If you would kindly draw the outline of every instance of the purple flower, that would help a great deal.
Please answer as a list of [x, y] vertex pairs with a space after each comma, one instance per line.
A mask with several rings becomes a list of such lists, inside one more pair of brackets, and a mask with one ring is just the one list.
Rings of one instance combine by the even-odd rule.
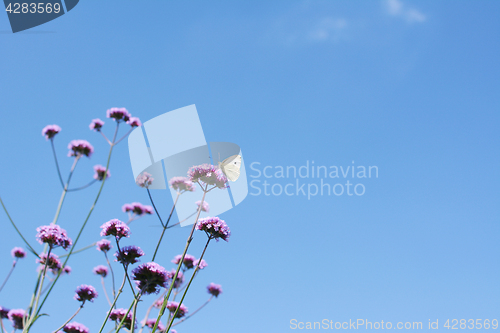
[[[128, 311], [122, 308], [117, 308], [119, 309], [115, 309], [111, 310], [109, 317], [109, 320], [116, 321], [114, 322], [120, 323], [123, 319], [124, 318], [126, 313]], [[129, 311], [124, 322], [123, 328], [124, 327], [128, 329], [131, 329], [132, 323], [132, 312]]]
[[225, 222], [217, 217], [207, 217], [199, 220], [196, 226], [196, 229], [205, 231], [210, 237], [214, 238], [218, 241], [219, 237], [226, 241], [227, 241], [231, 233], [229, 228]]
[[96, 243], [97, 249], [98, 250], [102, 252], [106, 252], [110, 250], [112, 248], [111, 243], [110, 241], [106, 239], [102, 239]]
[[103, 180], [105, 175], [106, 175], [106, 179], [110, 177], [110, 171], [105, 169], [107, 168], [101, 165], [95, 165], [94, 168], [95, 173], [93, 177], [95, 179], [101, 181]]
[[145, 214], [152, 214], [153, 210], [152, 206], [147, 206], [142, 204], [138, 202], [134, 202], [130, 204], [124, 204], [121, 209], [125, 212], [131, 212], [137, 216], [141, 216]]
[[119, 241], [122, 237], [129, 237], [130, 235], [130, 228], [123, 222], [117, 219], [113, 219], [101, 225], [101, 229], [103, 229], [100, 234], [102, 236], [108, 236], [112, 235], [116, 237]]
[[[209, 207], [208, 201], [207, 203], [205, 200], [201, 206], [201, 211], [206, 212], [208, 213], [210, 208]], [[197, 201], [196, 204], [198, 206], [198, 210], [199, 209], [201, 202], [202, 201]]]
[[188, 176], [192, 182], [196, 182], [200, 181], [208, 185], [214, 185], [219, 188], [222, 189], [226, 188], [227, 178], [223, 172], [216, 166], [208, 164], [204, 164], [200, 165], [191, 167], [188, 171]]
[[108, 273], [108, 268], [106, 266], [102, 265], [98, 265], [93, 269], [93, 273], [99, 275], [103, 277], [106, 277]]
[[70, 246], [72, 245], [72, 241], [67, 235], [66, 231], [59, 226], [52, 223], [52, 224], [39, 227], [37, 229], [38, 234], [36, 236], [40, 244], [46, 243], [53, 247], [60, 246], [66, 250]]
[[[174, 284], [174, 288], [179, 288], [182, 284], [184, 281], [184, 275], [182, 271], [179, 271], [175, 280]], [[172, 270], [168, 272], [167, 271], [169, 280], [172, 279], [175, 275], [176, 269], [172, 269]]]
[[144, 252], [137, 246], [126, 246], [121, 249], [121, 251], [117, 251], [115, 254], [116, 260], [117, 261], [123, 264], [133, 264], [140, 261], [136, 259], [144, 255]]
[[138, 186], [147, 188], [151, 185], [154, 178], [151, 177], [151, 174], [150, 174], [146, 172], [142, 172], [136, 179], [136, 183]]
[[9, 311], [8, 315], [8, 319], [11, 320], [13, 328], [18, 329], [22, 329], [24, 328], [23, 321], [26, 315], [25, 310], [21, 309], [14, 309]]
[[49, 125], [43, 128], [42, 133], [42, 135], [46, 137], [47, 140], [51, 139], [62, 130], [61, 129], [58, 125], [53, 124], [55, 125]]
[[170, 187], [176, 190], [181, 192], [183, 191], [187, 191], [194, 192], [196, 188], [195, 187], [194, 183], [187, 178], [185, 177], [174, 177], [169, 180]]
[[171, 301], [173, 302], [168, 302], [166, 308], [173, 314], [174, 314], [178, 307], [179, 307], [179, 309], [175, 317], [176, 318], [182, 318], [188, 311], [187, 307], [183, 304], [180, 305], [180, 308], [178, 302], [175, 302]]
[[104, 124], [105, 123], [101, 120], [97, 118], [98, 119], [93, 119], [90, 125], [89, 126], [90, 130], [93, 130], [99, 132], [102, 127]]
[[131, 115], [130, 114], [125, 108], [116, 108], [116, 107], [107, 110], [107, 117], [110, 118], [111, 118], [118, 122], [121, 120], [125, 121], [126, 122], [129, 120]]
[[40, 258], [35, 261], [43, 266], [47, 265], [48, 269], [54, 270], [58, 270], [61, 269], [62, 264], [61, 263], [58, 256], [52, 253], [51, 252], [47, 261], [47, 255], [46, 253], [42, 253], [41, 255], [40, 253]]
[[222, 293], [222, 290], [221, 285], [216, 284], [212, 283], [210, 283], [207, 287], [207, 289], [208, 293], [216, 297], [218, 297], [218, 295]]
[[[190, 269], [193, 268], [194, 262], [196, 260], [195, 257], [189, 254], [186, 254], [184, 257], [183, 263], [186, 269]], [[171, 262], [178, 265], [182, 257], [182, 255], [177, 255]]]
[[140, 122], [139, 118], [135, 117], [129, 117], [131, 118], [127, 121], [127, 125], [128, 124], [132, 127], [138, 127], [142, 125], [141, 120]]
[[0, 319], [8, 319], [8, 314], [10, 310], [4, 307], [0, 306]]
[[75, 296], [74, 297], [75, 300], [83, 302], [88, 301], [94, 302], [93, 301], [98, 295], [97, 291], [96, 290], [93, 286], [87, 285], [82, 285], [78, 287], [77, 287]]
[[11, 253], [12, 257], [17, 258], [24, 258], [26, 256], [26, 252], [23, 248], [19, 247], [14, 247], [11, 251]]
[[89, 333], [89, 329], [85, 326], [82, 324], [76, 322], [73, 322], [66, 324], [63, 329], [64, 332], [67, 333]]
[[[72, 270], [70, 266], [65, 266], [62, 270], [61, 274], [67, 274], [69, 275], [72, 271]], [[59, 274], [59, 272], [61, 268], [59, 267], [60, 268], [52, 269], [51, 268], [51, 272], [55, 275]]]
[[[145, 326], [146, 326], [152, 329], [156, 323], [156, 319], [147, 319], [145, 323], [144, 322]], [[162, 323], [161, 321], [160, 321], [157, 327], [157, 328], [160, 332], [165, 330], [166, 328]], [[172, 332], [172, 330], [169, 331]]]
[[203, 269], [208, 266], [208, 265], [204, 259], [201, 260], [201, 263], [198, 258], [194, 263], [193, 262], [194, 267], [198, 266], [198, 262], [199, 264], [198, 270], [199, 268], [199, 270]]
[[68, 148], [69, 150], [68, 155], [69, 157], [74, 156], [84, 155], [88, 157], [90, 157], [94, 151], [93, 147], [88, 141], [84, 140], [73, 140], [69, 143]]
[[169, 278], [167, 271], [161, 266], [153, 262], [148, 262], [150, 263], [143, 264], [132, 270], [132, 279], [136, 280], [137, 286], [141, 291], [145, 294], [157, 293], [161, 287], [165, 287], [166, 283]]

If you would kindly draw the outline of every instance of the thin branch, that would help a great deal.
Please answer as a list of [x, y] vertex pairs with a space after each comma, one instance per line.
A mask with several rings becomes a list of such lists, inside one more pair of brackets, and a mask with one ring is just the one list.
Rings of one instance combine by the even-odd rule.
[[22, 239], [29, 249], [35, 256], [39, 257], [38, 253], [34, 250], [21, 233], [13, 221], [4, 204], [0, 196], [0, 202], [8, 218], [15, 229], [16, 231]]

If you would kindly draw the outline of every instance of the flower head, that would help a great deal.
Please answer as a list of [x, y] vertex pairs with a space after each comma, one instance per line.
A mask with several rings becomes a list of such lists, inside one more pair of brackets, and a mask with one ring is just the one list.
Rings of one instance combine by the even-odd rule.
[[10, 310], [4, 307], [0, 306], [0, 319], [8, 319], [8, 314]]
[[214, 185], [221, 189], [226, 188], [227, 178], [223, 172], [216, 166], [208, 164], [204, 164], [200, 165], [191, 167], [188, 171], [188, 176], [192, 182], [196, 182], [200, 181], [207, 185]]
[[[182, 284], [184, 281], [184, 275], [182, 271], [179, 271], [175, 280], [174, 284], [174, 288], [179, 288]], [[168, 272], [167, 271], [169, 280], [173, 279], [174, 275], [175, 277], [176, 269], [172, 269], [172, 270]]]
[[[206, 212], [208, 213], [210, 208], [208, 202], [204, 201], [202, 205], [201, 206], [201, 211]], [[201, 201], [197, 201], [196, 204], [198, 206], [198, 210], [200, 207]]]
[[[186, 269], [192, 269], [194, 264], [193, 264], [196, 259], [195, 257], [189, 254], [186, 254], [184, 257], [183, 263]], [[178, 255], [174, 257], [174, 258], [171, 262], [178, 265], [182, 257], [182, 255]]]
[[[68, 274], [68, 275], [72, 272], [72, 268], [68, 265], [63, 268], [61, 274]], [[59, 268], [51, 269], [52, 274], [57, 275], [61, 269], [61, 267], [57, 267]]]
[[23, 320], [26, 316], [25, 310], [21, 309], [12, 309], [14, 310], [10, 310], [8, 314], [8, 318], [12, 323], [13, 328], [18, 329], [24, 329]]
[[64, 332], [67, 333], [89, 333], [89, 329], [85, 326], [82, 324], [76, 322], [73, 322], [66, 324], [63, 329]]
[[129, 237], [130, 235], [130, 228], [123, 222], [117, 219], [112, 219], [101, 226], [102, 231], [101, 231], [100, 235], [104, 237], [104, 236], [108, 236], [112, 235], [116, 237], [119, 241], [122, 237]]
[[108, 268], [106, 266], [102, 265], [97, 265], [99, 266], [94, 267], [93, 272], [94, 274], [99, 275], [103, 277], [106, 277], [108, 273]]
[[90, 125], [89, 126], [90, 130], [93, 130], [99, 132], [102, 127], [104, 124], [104, 122], [100, 119], [96, 118], [98, 119], [93, 119]]
[[183, 304], [180, 305], [180, 308], [178, 302], [175, 302], [171, 301], [173, 302], [168, 302], [166, 308], [173, 314], [174, 314], [179, 306], [179, 309], [175, 317], [176, 318], [182, 318], [188, 311], [187, 307]]
[[126, 122], [129, 120], [131, 115], [130, 114], [125, 108], [112, 108], [107, 110], [107, 117], [110, 118], [114, 119], [115, 121], [120, 122], [120, 120], [122, 120]]
[[68, 147], [69, 151], [68, 154], [69, 157], [74, 156], [84, 155], [88, 157], [90, 157], [94, 151], [93, 147], [88, 141], [84, 140], [73, 140], [69, 143]]
[[195, 268], [199, 264], [198, 270], [199, 268], [200, 270], [206, 268], [208, 265], [204, 259], [201, 260], [201, 263], [199, 259], [197, 259], [193, 264]]
[[42, 129], [42, 135], [46, 137], [47, 140], [51, 139], [62, 130], [61, 129], [58, 125], [53, 124], [55, 125], [48, 125]]
[[161, 287], [165, 287], [166, 282], [169, 278], [167, 271], [161, 266], [153, 262], [148, 262], [150, 263], [143, 264], [132, 270], [132, 277], [136, 282], [138, 288], [145, 294], [157, 293]]
[[106, 179], [110, 177], [110, 173], [109, 169], [107, 170], [105, 169], [107, 168], [101, 165], [95, 165], [94, 168], [95, 173], [93, 177], [95, 179], [101, 181], [103, 180], [105, 175], [106, 175]]
[[144, 252], [137, 246], [126, 246], [120, 249], [122, 250], [115, 253], [116, 261], [117, 261], [123, 264], [133, 264], [139, 261], [140, 260], [136, 259], [144, 255]]
[[98, 295], [97, 291], [96, 290], [93, 286], [87, 285], [82, 285], [78, 287], [77, 287], [75, 296], [74, 297], [75, 300], [83, 302], [88, 301], [94, 302], [93, 301]]
[[[126, 312], [127, 314], [127, 310], [122, 308], [117, 308], [119, 309], [115, 309], [111, 310], [109, 317], [109, 320], [115, 321], [115, 322], [119, 323], [124, 319]], [[124, 322], [124, 327], [130, 330], [132, 326], [132, 313], [133, 312], [129, 311]]]
[[24, 258], [26, 256], [26, 252], [23, 248], [19, 247], [14, 247], [11, 251], [11, 253], [12, 257], [17, 258]]
[[146, 172], [142, 172], [136, 179], [136, 183], [138, 186], [147, 188], [151, 185], [154, 178], [151, 177], [151, 174], [150, 174]]
[[53, 247], [60, 246], [65, 249], [72, 245], [72, 241], [67, 235], [66, 231], [59, 226], [52, 223], [53, 224], [42, 226], [37, 228], [37, 232], [38, 232], [36, 237], [40, 244], [46, 243]]
[[225, 222], [217, 217], [207, 217], [199, 220], [196, 226], [196, 230], [202, 230], [209, 234], [209, 237], [215, 238], [217, 241], [220, 237], [227, 242], [231, 233], [229, 228]]
[[150, 206], [144, 205], [138, 202], [134, 202], [129, 204], [124, 204], [121, 209], [125, 212], [130, 212], [138, 216], [141, 216], [145, 214], [152, 214], [154, 209]]
[[[147, 319], [144, 325], [152, 329], [156, 323], [156, 319]], [[166, 329], [164, 325], [163, 325], [161, 321], [160, 321], [157, 327], [157, 328], [160, 332], [165, 330]], [[172, 332], [172, 330], [169, 331]]]
[[212, 283], [210, 283], [207, 287], [207, 289], [208, 293], [216, 297], [218, 297], [218, 295], [222, 293], [222, 290], [221, 285], [216, 284]]
[[142, 124], [139, 118], [135, 117], [129, 117], [131, 118], [127, 121], [127, 125], [128, 124], [132, 127], [138, 127], [142, 125]]
[[170, 187], [180, 192], [185, 191], [187, 191], [194, 192], [196, 188], [195, 187], [194, 183], [187, 178], [185, 177], [174, 177], [170, 179], [169, 183]]
[[112, 248], [111, 243], [110, 241], [106, 239], [102, 239], [96, 243], [97, 250], [101, 251], [102, 252], [106, 252], [110, 250]]
[[52, 253], [51, 252], [47, 261], [47, 255], [46, 253], [42, 253], [41, 255], [40, 253], [40, 258], [35, 261], [43, 266], [47, 264], [47, 268], [53, 270], [57, 270], [61, 269], [62, 265], [60, 260], [58, 256]]

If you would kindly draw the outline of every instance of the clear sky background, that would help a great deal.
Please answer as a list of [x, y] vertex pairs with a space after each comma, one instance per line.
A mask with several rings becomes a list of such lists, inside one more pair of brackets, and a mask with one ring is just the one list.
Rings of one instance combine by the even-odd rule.
[[[240, 205], [221, 216], [230, 226], [233, 234], [230, 241], [211, 244], [205, 257], [209, 267], [197, 277], [185, 302], [192, 312], [208, 298], [205, 288], [211, 281], [222, 285], [224, 293], [193, 318], [175, 328], [180, 332], [290, 332], [290, 321], [357, 320], [404, 322], [439, 320], [440, 330], [447, 319], [500, 319], [499, 135], [500, 79], [500, 3], [496, 1], [191, 1], [82, 1], [71, 12], [47, 24], [12, 35], [6, 14], [0, 14], [0, 112], [3, 125], [0, 134], [0, 194], [15, 221], [37, 251], [43, 248], [35, 241], [36, 227], [52, 222], [61, 191], [48, 143], [40, 134], [47, 123], [63, 127], [55, 142], [64, 176], [73, 162], [66, 155], [69, 140], [86, 139], [95, 146], [95, 154], [78, 165], [72, 184], [82, 185], [92, 178], [92, 165], [105, 163], [108, 148], [101, 136], [88, 130], [89, 121], [98, 117], [106, 121], [104, 131], [110, 136], [114, 125], [104, 114], [110, 107], [124, 107], [143, 121], [187, 105], [196, 104], [208, 141], [228, 141], [241, 145], [249, 179], [266, 180], [249, 167], [254, 161], [263, 166], [302, 166], [308, 162], [328, 166], [378, 166], [378, 179], [324, 179], [330, 184], [363, 183], [367, 191], [361, 196], [322, 196], [250, 195]], [[88, 304], [75, 319], [97, 332], [108, 306], [92, 268], [105, 260], [95, 249], [76, 255], [69, 263], [74, 273], [62, 277], [44, 311], [51, 315], [40, 319], [33, 333], [45, 333], [58, 328], [80, 305], [73, 298], [76, 285], [93, 284], [101, 294], [94, 304]], [[127, 219], [120, 206], [133, 201], [148, 203], [147, 193], [134, 184], [125, 140], [113, 153], [110, 179], [79, 243], [82, 247], [99, 239], [99, 226], [112, 218]], [[10, 308], [26, 308], [36, 276], [34, 255], [20, 261], [7, 287], [0, 293], [0, 305]], [[68, 195], [59, 223], [74, 239], [98, 189], [96, 184], [89, 189]], [[123, 243], [139, 245], [150, 258], [160, 231], [156, 217], [147, 217], [132, 223], [132, 236]], [[23, 245], [2, 211], [0, 241], [1, 281], [11, 265], [10, 248]], [[157, 261], [169, 269], [175, 267], [169, 261], [183, 250], [189, 230], [181, 227], [168, 232]], [[168, 214], [172, 201], [167, 191], [154, 192], [161, 214]], [[197, 234], [188, 253], [199, 256], [205, 241], [204, 234]], [[266, 179], [271, 184], [296, 183], [296, 178], [280, 179]], [[129, 292], [119, 302], [120, 308], [129, 306]], [[319, 183], [319, 179], [298, 179], [305, 183]], [[143, 319], [145, 303], [138, 314]]]

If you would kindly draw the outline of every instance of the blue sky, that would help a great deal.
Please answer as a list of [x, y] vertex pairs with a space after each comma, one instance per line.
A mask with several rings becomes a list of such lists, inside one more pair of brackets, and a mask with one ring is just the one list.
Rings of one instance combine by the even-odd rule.
[[[39, 134], [45, 125], [56, 123], [63, 129], [55, 141], [64, 175], [73, 161], [66, 157], [68, 141], [82, 138], [93, 143], [96, 153], [79, 164], [72, 184], [85, 184], [92, 176], [92, 165], [105, 163], [107, 144], [87, 127], [93, 117], [104, 119], [107, 108], [124, 107], [144, 121], [179, 107], [196, 104], [207, 140], [235, 142], [242, 148], [249, 178], [265, 181], [249, 168], [254, 161], [262, 167], [315, 165], [336, 166], [378, 166], [379, 178], [349, 180], [367, 187], [364, 196], [322, 196], [250, 195], [239, 206], [221, 215], [232, 229], [231, 241], [211, 244], [205, 257], [209, 266], [196, 280], [185, 302], [192, 311], [207, 298], [205, 287], [211, 281], [222, 285], [224, 293], [204, 310], [175, 329], [179, 332], [290, 332], [290, 321], [353, 320], [404, 322], [439, 320], [440, 331], [447, 319], [498, 319], [500, 305], [499, 184], [500, 67], [499, 63], [500, 3], [492, 1], [293, 1], [211, 2], [121, 1], [81, 2], [68, 14], [31, 30], [12, 35], [6, 14], [0, 16], [0, 85], [2, 129], [0, 194], [20, 229], [39, 251], [43, 248], [35, 242], [35, 228], [51, 222], [61, 193], [48, 142]], [[99, 239], [99, 226], [112, 218], [127, 219], [120, 206], [133, 200], [148, 204], [147, 194], [134, 183], [125, 141], [115, 150], [110, 168], [112, 174], [81, 241], [82, 246]], [[100, 280], [91, 273], [92, 267], [105, 262], [98, 251], [90, 250], [73, 258], [73, 273], [61, 280], [45, 310], [51, 316], [40, 319], [36, 333], [55, 329], [77, 309], [78, 303], [72, 299], [76, 285], [93, 284], [101, 292]], [[0, 295], [0, 305], [12, 308], [26, 308], [36, 275], [33, 255], [19, 263], [8, 286]], [[59, 223], [74, 239], [97, 190], [97, 186], [68, 196]], [[132, 237], [125, 243], [138, 245], [151, 256], [158, 235], [157, 220], [151, 216], [132, 223]], [[181, 253], [189, 230], [185, 228], [169, 231], [158, 262], [170, 269], [172, 256]], [[0, 243], [4, 279], [11, 261], [10, 248], [23, 245], [2, 213]], [[102, 293], [94, 304], [88, 304], [75, 320], [97, 332], [107, 305]], [[166, 192], [156, 191], [155, 196], [163, 216], [169, 212], [172, 200]], [[199, 257], [205, 239], [198, 234], [189, 253]], [[267, 182], [284, 186], [297, 180], [272, 178]], [[323, 180], [333, 184], [347, 182], [342, 178]], [[105, 133], [111, 132], [111, 120], [106, 120]], [[312, 184], [319, 179], [298, 179]], [[119, 306], [129, 306], [124, 297]]]

